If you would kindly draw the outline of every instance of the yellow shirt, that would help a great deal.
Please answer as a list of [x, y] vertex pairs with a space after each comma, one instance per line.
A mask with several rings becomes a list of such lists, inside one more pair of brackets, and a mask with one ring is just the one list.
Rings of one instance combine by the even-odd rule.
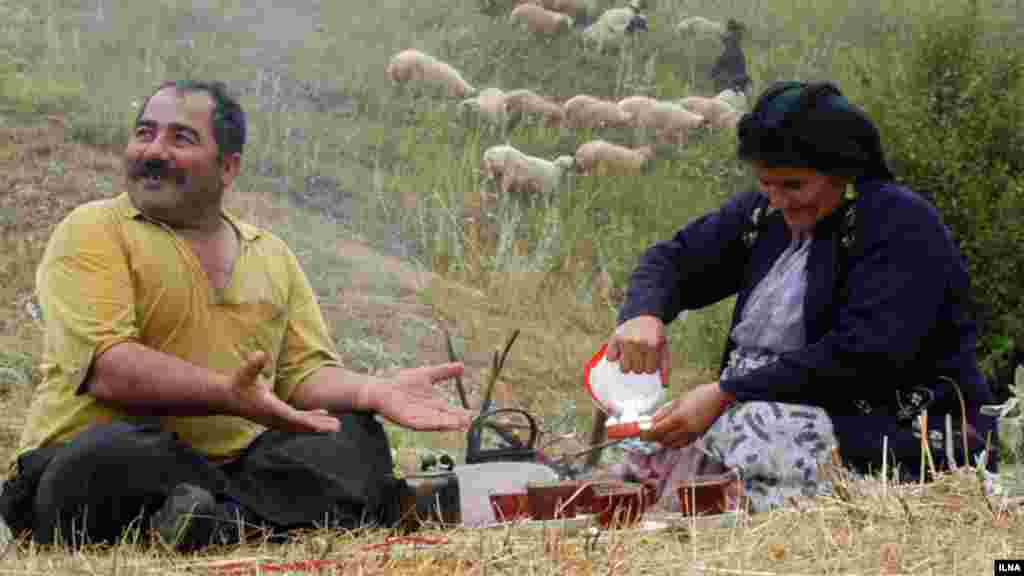
[[[293, 252], [276, 236], [224, 214], [237, 230], [241, 248], [226, 289], [214, 290], [188, 243], [165, 226], [144, 217], [125, 195], [80, 205], [59, 224], [50, 239], [36, 274], [37, 293], [46, 325], [41, 382], [34, 397], [21, 438], [18, 454], [50, 443], [66, 441], [92, 424], [120, 421], [138, 422], [144, 420], [102, 403], [80, 389], [94, 358], [118, 343], [133, 341], [223, 374], [235, 371], [249, 352], [262, 349], [271, 357], [260, 377], [274, 383], [275, 394], [287, 401], [299, 382], [323, 366], [341, 366], [314, 293]], [[205, 417], [160, 417], [161, 428], [172, 431], [199, 451], [217, 459], [235, 456], [266, 428], [245, 419], [220, 415]]]

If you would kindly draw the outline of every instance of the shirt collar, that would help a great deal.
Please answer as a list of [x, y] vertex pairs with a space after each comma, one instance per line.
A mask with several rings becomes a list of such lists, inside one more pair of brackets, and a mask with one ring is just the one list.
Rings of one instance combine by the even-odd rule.
[[[258, 238], [262, 235], [262, 230], [257, 227], [240, 220], [228, 212], [222, 209], [221, 214], [226, 219], [233, 225], [243, 239], [247, 241], [252, 241]], [[126, 219], [132, 219], [145, 218], [145, 216], [135, 207], [127, 193], [123, 193], [115, 199], [121, 216]]]

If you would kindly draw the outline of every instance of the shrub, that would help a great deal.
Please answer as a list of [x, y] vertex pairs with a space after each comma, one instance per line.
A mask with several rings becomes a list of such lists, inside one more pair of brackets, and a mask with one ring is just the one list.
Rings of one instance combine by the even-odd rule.
[[1013, 462], [1019, 462], [1024, 453], [1024, 407], [1021, 403], [1024, 399], [1024, 365], [1018, 365], [1015, 370], [1013, 387], [1009, 399], [999, 407], [999, 422], [998, 429], [1001, 455], [1003, 460]]
[[1017, 316], [1024, 305], [1024, 289], [1019, 280], [1024, 273], [1024, 154], [1024, 100], [1021, 96], [1024, 58], [1019, 48], [993, 49], [991, 44], [998, 43], [982, 22], [976, 3], [970, 2], [965, 11], [936, 17], [924, 23], [912, 49], [903, 53], [887, 51], [884, 57], [904, 60], [889, 67], [874, 66], [873, 73], [890, 69], [889, 77], [880, 82], [864, 73], [861, 79], [868, 86], [869, 111], [878, 118], [891, 164], [901, 180], [930, 199], [942, 213], [962, 251], [969, 270], [980, 333], [978, 352], [989, 378], [999, 361], [1014, 344], [1024, 344], [1024, 328]]

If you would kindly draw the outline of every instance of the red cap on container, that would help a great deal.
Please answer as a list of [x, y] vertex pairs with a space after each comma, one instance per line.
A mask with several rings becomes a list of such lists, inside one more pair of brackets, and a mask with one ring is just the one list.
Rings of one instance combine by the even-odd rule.
[[619, 423], [610, 424], [606, 426], [606, 433], [608, 440], [615, 440], [629, 438], [639, 437], [643, 432], [651, 429], [653, 425], [652, 417], [646, 416], [641, 416], [635, 420], [631, 420]]

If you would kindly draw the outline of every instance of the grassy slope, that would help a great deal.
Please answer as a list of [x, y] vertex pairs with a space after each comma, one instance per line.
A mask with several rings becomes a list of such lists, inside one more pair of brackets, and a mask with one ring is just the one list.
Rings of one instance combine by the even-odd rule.
[[[651, 0], [651, 42], [628, 58], [584, 55], [571, 38], [538, 43], [477, 12], [472, 1], [441, 0], [426, 7], [396, 0], [380, 0], [372, 9], [331, 2], [276, 25], [318, 22], [322, 30], [257, 27], [259, 10], [228, 0], [189, 4], [172, 1], [101, 11], [97, 2], [65, 5], [50, 1], [0, 2], [0, 55], [13, 57], [0, 60], [0, 113], [7, 124], [31, 123], [56, 112], [67, 120], [66, 134], [77, 141], [117, 147], [133, 111], [129, 104], [161, 79], [188, 74], [223, 77], [242, 89], [253, 127], [235, 210], [281, 234], [296, 249], [322, 297], [341, 350], [351, 365], [371, 371], [443, 359], [441, 325], [456, 334], [456, 347], [471, 363], [470, 387], [478, 395], [491, 354], [515, 327], [523, 331], [502, 378], [501, 401], [531, 408], [555, 421], [560, 413], [575, 410], [582, 428], [587, 405], [578, 392], [579, 367], [610, 331], [616, 294], [640, 250], [711, 206], [745, 180], [732, 161], [729, 137], [712, 137], [684, 151], [661, 151], [652, 171], [641, 178], [610, 182], [576, 179], [549, 210], [490, 216], [479, 209], [475, 168], [481, 151], [500, 138], [454, 122], [450, 101], [392, 91], [381, 74], [391, 52], [417, 46], [453, 62], [478, 86], [527, 87], [562, 100], [582, 91], [613, 98], [640, 91], [667, 98], [709, 91], [699, 72], [716, 56], [714, 42], [681, 43], [669, 31], [683, 12], [721, 18], [734, 15], [752, 25], [748, 60], [758, 88], [777, 78], [832, 78], [855, 99], [865, 87], [854, 81], [853, 64], [869, 66], [879, 77], [901, 71], [882, 67], [874, 46], [892, 50], [911, 41], [916, 17], [941, 5], [925, 2], [848, 6], [798, 0], [765, 3]], [[26, 373], [39, 346], [39, 333], [25, 312], [35, 263], [48, 229], [63, 210], [81, 199], [114, 193], [119, 176], [117, 158], [69, 144], [52, 131], [8, 134], [0, 149], [6, 183], [0, 209], [0, 305], [2, 374]], [[1007, 532], [971, 534], [984, 545], [971, 551], [936, 544], [966, 538], [957, 518], [945, 518], [931, 529], [932, 544], [888, 553], [877, 544], [901, 529], [898, 520], [874, 518], [879, 533], [848, 554], [835, 544], [850, 538], [846, 519], [828, 517], [804, 541], [820, 546], [788, 548], [800, 520], [776, 518], [784, 533], [761, 528], [762, 538], [701, 539], [698, 547], [733, 551], [732, 555], [701, 556], [717, 565], [814, 570], [947, 565], [950, 559], [1004, 557], [1024, 546]], [[708, 377], [720, 348], [728, 301], [672, 327], [675, 357], [681, 387]], [[508, 135], [511, 142], [535, 154], [552, 157], [595, 135], [633, 144], [636, 134], [582, 134], [525, 127]], [[28, 390], [9, 386], [0, 443], [11, 445]], [[460, 450], [460, 438], [395, 433], [396, 444], [411, 454], [428, 445]], [[642, 546], [631, 556], [613, 546], [581, 565], [604, 572], [623, 557], [640, 566]], [[985, 8], [995, 26], [1013, 32], [1020, 8], [1005, 2]], [[652, 571], [681, 565], [672, 539], [660, 543]], [[46, 571], [47, 557], [22, 556], [11, 566]], [[533, 549], [528, 546], [506, 566], [523, 568]], [[403, 262], [369, 251], [365, 244], [405, 257]], [[473, 557], [454, 553], [462, 569], [473, 570]], [[613, 285], [603, 292], [596, 283], [602, 269]], [[281, 37], [278, 50], [267, 48], [270, 29]], [[219, 24], [211, 14], [231, 17], [237, 26]], [[314, 554], [304, 543], [287, 554]], [[544, 569], [559, 573], [557, 557]], [[546, 213], [558, 226], [543, 226]], [[141, 567], [158, 560], [142, 556]]]

